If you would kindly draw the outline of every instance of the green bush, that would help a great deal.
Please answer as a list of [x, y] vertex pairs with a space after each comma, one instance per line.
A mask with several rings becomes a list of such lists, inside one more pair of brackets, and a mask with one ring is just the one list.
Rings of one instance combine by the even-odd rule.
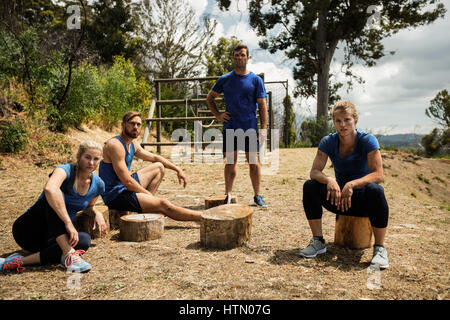
[[442, 130], [435, 128], [432, 132], [422, 137], [421, 143], [425, 150], [425, 155], [431, 157], [431, 156], [448, 155], [450, 152], [450, 129]]
[[120, 120], [125, 113], [131, 110], [142, 112], [149, 109], [149, 100], [151, 96], [150, 91], [151, 89], [144, 79], [136, 79], [135, 72], [133, 65], [122, 57], [114, 57], [114, 63], [113, 67], [103, 73], [101, 81], [102, 99], [101, 108], [101, 120], [108, 126], [113, 126]]
[[[50, 124], [50, 129], [56, 131], [65, 132], [70, 127], [76, 127], [89, 120], [95, 121], [104, 125], [109, 129], [118, 123], [126, 112], [132, 110], [142, 112], [149, 109], [151, 87], [142, 79], [136, 79], [133, 65], [122, 57], [115, 57], [113, 66], [109, 69], [96, 67], [86, 63], [73, 71], [71, 84], [65, 100], [62, 109], [58, 111], [55, 106], [47, 109], [47, 118]], [[53, 82], [55, 86], [58, 86], [57, 82]]]
[[317, 147], [323, 137], [331, 133], [335, 132], [335, 129], [332, 123], [328, 118], [324, 116], [320, 116], [318, 119], [304, 120], [301, 125], [301, 141], [300, 145], [311, 147]]
[[23, 150], [27, 146], [28, 140], [28, 136], [26, 131], [20, 122], [10, 122], [0, 127], [0, 133], [1, 131], [0, 140], [0, 152], [13, 153], [18, 153]]

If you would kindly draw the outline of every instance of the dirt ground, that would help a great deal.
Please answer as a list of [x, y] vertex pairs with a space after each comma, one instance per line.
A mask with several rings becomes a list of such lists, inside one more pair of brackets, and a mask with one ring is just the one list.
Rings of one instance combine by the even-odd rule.
[[[307, 180], [316, 149], [281, 149], [277, 174], [262, 176], [262, 189], [269, 209], [254, 209], [251, 239], [245, 246], [229, 250], [204, 249], [200, 245], [200, 229], [198, 224], [167, 219], [162, 239], [136, 243], [119, 241], [118, 231], [112, 231], [103, 238], [92, 240], [93, 245], [83, 257], [94, 266], [91, 271], [76, 278], [58, 266], [28, 266], [24, 272], [8, 272], [0, 274], [0, 299], [204, 299], [339, 299], [400, 299], [449, 300], [450, 281], [449, 277], [450, 165], [448, 161], [421, 158], [398, 152], [383, 152], [385, 175], [384, 187], [390, 208], [390, 217], [386, 241], [391, 268], [380, 272], [368, 269], [373, 249], [351, 250], [333, 244], [335, 215], [325, 211], [323, 222], [324, 236], [328, 244], [327, 253], [314, 259], [304, 259], [299, 254], [299, 250], [308, 244], [311, 234], [302, 206], [302, 185]], [[21, 249], [12, 238], [11, 225], [38, 197], [53, 165], [37, 165], [26, 154], [15, 156], [0, 155], [0, 254], [3, 258]], [[224, 193], [223, 164], [204, 164], [180, 164], [190, 181], [185, 190], [179, 185], [174, 171], [167, 171], [158, 194], [178, 205], [200, 210], [204, 210], [204, 198]], [[250, 204], [253, 199], [247, 164], [239, 164], [234, 191], [239, 203]], [[88, 137], [103, 141], [113, 134], [96, 129], [89, 129], [85, 132], [72, 131], [68, 136], [75, 143]], [[132, 170], [142, 168], [146, 163], [134, 161]], [[163, 147], [163, 155], [170, 158], [170, 149]], [[325, 172], [333, 173], [329, 163]]]

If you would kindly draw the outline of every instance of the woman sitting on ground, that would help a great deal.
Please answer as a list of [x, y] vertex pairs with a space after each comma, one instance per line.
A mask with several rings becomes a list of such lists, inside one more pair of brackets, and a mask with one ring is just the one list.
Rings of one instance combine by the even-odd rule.
[[[64, 164], [57, 166], [50, 175], [43, 191], [37, 201], [22, 215], [14, 222], [12, 230], [14, 238], [18, 245], [32, 254], [25, 257], [17, 253], [13, 254], [6, 258], [0, 258], [0, 271], [14, 269], [18, 271], [23, 270], [23, 266], [37, 264], [43, 265], [59, 263], [70, 271], [85, 272], [91, 270], [91, 265], [80, 257], [90, 246], [91, 239], [87, 233], [77, 231], [72, 222], [78, 211], [94, 206], [99, 195], [103, 193], [105, 189], [104, 183], [94, 172], [97, 168], [102, 156], [102, 145], [92, 141], [87, 141], [80, 144], [77, 154], [77, 164]], [[101, 236], [106, 229], [106, 225], [101, 212], [95, 211], [96, 214], [94, 228], [98, 228]]]
[[[373, 256], [371, 265], [386, 269], [389, 265], [387, 252], [384, 246], [384, 240], [388, 221], [389, 211], [383, 188], [379, 185], [383, 180], [383, 169], [379, 143], [374, 136], [357, 129], [358, 115], [356, 108], [351, 102], [341, 101], [336, 104], [332, 110], [333, 121], [337, 132], [324, 137], [320, 143], [310, 174], [311, 179], [304, 184], [303, 191], [303, 205], [313, 236], [308, 246], [300, 252], [303, 257], [311, 258], [326, 252], [325, 242], [322, 232], [322, 206], [333, 213], [352, 216], [368, 216], [373, 229], [375, 240]], [[329, 157], [333, 165], [336, 179], [322, 173]]]

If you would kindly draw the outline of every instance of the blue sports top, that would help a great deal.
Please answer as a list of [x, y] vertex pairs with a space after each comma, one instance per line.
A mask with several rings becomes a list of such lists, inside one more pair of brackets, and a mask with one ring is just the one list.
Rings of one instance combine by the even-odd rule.
[[231, 119], [223, 123], [223, 130], [230, 129], [242, 129], [245, 131], [251, 128], [257, 130], [257, 99], [267, 97], [263, 81], [260, 77], [252, 72], [246, 75], [238, 75], [233, 71], [218, 78], [212, 90], [218, 93], [223, 93], [225, 101], [226, 111], [230, 113]]
[[357, 133], [353, 151], [349, 156], [342, 158], [339, 154], [339, 140], [338, 133], [334, 133], [324, 137], [319, 144], [318, 149], [328, 155], [333, 165], [337, 182], [342, 189], [347, 182], [363, 177], [369, 174], [367, 154], [376, 149], [380, 149], [377, 139], [371, 134], [356, 129]]
[[[102, 195], [103, 200], [106, 206], [127, 188], [121, 183], [121, 182], [114, 170], [112, 163], [106, 163], [102, 160], [99, 167], [99, 175], [101, 179], [105, 182], [105, 191]], [[125, 160], [128, 170], [130, 170], [132, 161], [135, 153], [134, 143], [132, 142], [130, 146], [130, 151], [128, 151], [126, 146], [124, 142], [120, 136], [115, 136], [122, 144], [124, 148], [126, 153]]]
[[[96, 197], [102, 194], [105, 190], [105, 185], [103, 181], [94, 173], [92, 173], [91, 178], [91, 183], [88, 191], [85, 195], [81, 195], [74, 190], [74, 183], [76, 175], [76, 165], [68, 163], [59, 165], [55, 168], [61, 168], [66, 172], [66, 177], [62, 184], [60, 188], [63, 194], [64, 198], [65, 205], [68, 213], [71, 220], [73, 220], [78, 212], [85, 209], [92, 200]], [[39, 202], [45, 196], [45, 192], [43, 191], [38, 199]], [[49, 176], [55, 172], [53, 171]]]

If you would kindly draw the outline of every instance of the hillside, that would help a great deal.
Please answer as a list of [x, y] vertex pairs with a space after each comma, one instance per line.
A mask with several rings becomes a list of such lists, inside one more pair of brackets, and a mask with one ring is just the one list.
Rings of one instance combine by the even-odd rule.
[[388, 146], [399, 147], [419, 147], [420, 145], [421, 140], [424, 135], [422, 134], [397, 134], [395, 135], [384, 135], [378, 136], [377, 134], [377, 139], [378, 139], [380, 143], [386, 147]]
[[[93, 245], [84, 257], [94, 268], [88, 273], [82, 275], [79, 290], [70, 289], [67, 285], [69, 275], [56, 266], [28, 267], [23, 273], [11, 272], [1, 275], [0, 299], [275, 299], [449, 299], [450, 282], [448, 264], [450, 253], [448, 249], [449, 239], [450, 205], [449, 201], [450, 161], [422, 158], [399, 152], [382, 152], [385, 172], [384, 186], [390, 209], [390, 218], [386, 240], [390, 261], [390, 268], [378, 274], [380, 285], [375, 288], [368, 285], [373, 276], [368, 269], [373, 249], [349, 250], [333, 244], [335, 215], [325, 212], [323, 223], [324, 236], [328, 243], [328, 252], [314, 260], [300, 258], [299, 250], [308, 244], [311, 235], [302, 206], [302, 185], [307, 180], [316, 149], [281, 149], [279, 169], [275, 175], [265, 175], [262, 179], [263, 192], [270, 208], [254, 210], [251, 241], [245, 246], [230, 250], [214, 250], [201, 248], [199, 241], [199, 226], [195, 223], [183, 223], [167, 219], [163, 237], [158, 240], [136, 243], [118, 241], [118, 231], [113, 231], [104, 238], [92, 240]], [[1, 155], [0, 201], [4, 204], [0, 210], [0, 256], [6, 256], [20, 249], [11, 235], [11, 225], [37, 198], [54, 164], [37, 166], [30, 155], [20, 154], [16, 156]], [[175, 173], [167, 171], [158, 194], [176, 204], [203, 211], [205, 197], [223, 193], [223, 164], [180, 164], [187, 176], [189, 184], [186, 189], [180, 188]], [[234, 191], [239, 203], [250, 203], [252, 198], [251, 186], [247, 166], [240, 163]], [[101, 143], [114, 134], [93, 128], [85, 128], [85, 132], [73, 130], [65, 137], [75, 147], [79, 140], [92, 137]], [[135, 161], [131, 170], [142, 168], [146, 163]], [[51, 154], [43, 154], [41, 163], [50, 163]], [[163, 156], [170, 157], [171, 148], [163, 148]], [[325, 170], [332, 175], [332, 169], [328, 163]]]

